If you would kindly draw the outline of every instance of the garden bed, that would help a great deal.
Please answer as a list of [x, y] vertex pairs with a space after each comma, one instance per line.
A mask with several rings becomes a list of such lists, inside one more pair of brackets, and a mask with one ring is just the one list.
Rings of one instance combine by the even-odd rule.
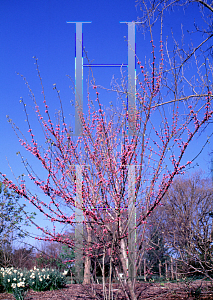
[[[138, 299], [148, 300], [152, 300], [156, 299], [161, 300], [168, 299], [175, 300], [190, 299], [188, 300], [197, 299], [202, 299], [208, 300], [213, 299], [213, 290], [211, 286], [210, 282], [202, 282], [200, 279], [190, 284], [165, 282], [167, 283], [157, 283], [145, 282], [137, 284], [137, 293]], [[36, 292], [32, 290], [29, 291], [26, 297], [26, 300], [49, 300], [53, 299], [58, 300], [81, 300], [86, 299], [88, 300], [97, 299], [96, 297], [92, 296], [91, 287], [90, 285], [70, 284], [65, 287], [65, 288], [58, 290], [40, 292]], [[115, 296], [117, 294], [119, 300], [124, 299], [123, 293], [118, 284], [113, 284], [114, 294], [114, 299], [116, 299]], [[6, 293], [0, 293], [0, 300], [10, 300], [14, 299], [13, 295]], [[96, 291], [101, 294], [102, 290], [102, 284], [96, 284], [95, 287]]]

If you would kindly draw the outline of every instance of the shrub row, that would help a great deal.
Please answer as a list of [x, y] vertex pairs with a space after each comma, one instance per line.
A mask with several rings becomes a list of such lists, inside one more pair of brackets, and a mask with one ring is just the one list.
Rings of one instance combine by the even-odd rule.
[[41, 270], [34, 267], [34, 269], [28, 271], [28, 270], [15, 269], [13, 267], [9, 268], [0, 268], [0, 285], [5, 291], [9, 293], [13, 293], [16, 300], [24, 300], [25, 297], [29, 289], [33, 289], [35, 291], [42, 291], [58, 289], [64, 287], [66, 284], [66, 280], [65, 275], [68, 274], [66, 270], [62, 275], [58, 270], [52, 269], [43, 269]]

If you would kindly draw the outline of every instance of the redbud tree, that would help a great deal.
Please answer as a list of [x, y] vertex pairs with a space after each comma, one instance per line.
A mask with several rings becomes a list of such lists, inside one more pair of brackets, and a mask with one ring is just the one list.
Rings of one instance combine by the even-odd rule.
[[[39, 124], [42, 126], [45, 143], [39, 144], [33, 127], [28, 116], [26, 103], [22, 100], [28, 126], [28, 138], [26, 138], [15, 124], [9, 119], [19, 139], [20, 143], [29, 153], [33, 155], [45, 170], [42, 174], [37, 174], [33, 166], [22, 160], [29, 178], [45, 195], [45, 201], [36, 195], [32, 194], [23, 177], [18, 184], [9, 179], [9, 175], [1, 173], [1, 181], [32, 204], [53, 223], [66, 224], [75, 229], [81, 224], [81, 231], [78, 238], [68, 238], [61, 233], [43, 228], [41, 223], [36, 225], [45, 235], [44, 240], [58, 242], [73, 248], [78, 246], [85, 264], [85, 283], [90, 279], [90, 273], [91, 259], [98, 259], [105, 277], [105, 262], [109, 260], [109, 270], [108, 275], [123, 273], [125, 281], [121, 281], [126, 299], [137, 299], [135, 283], [137, 270], [140, 265], [146, 245], [144, 240], [147, 220], [158, 206], [171, 185], [176, 175], [184, 173], [191, 163], [189, 157], [190, 146], [212, 116], [212, 88], [209, 82], [211, 74], [201, 73], [198, 59], [195, 68], [199, 68], [196, 84], [196, 89], [191, 87], [190, 79], [184, 73], [174, 71], [174, 65], [178, 63], [180, 58], [176, 52], [173, 57], [173, 61], [170, 60], [168, 49], [164, 50], [164, 44], [162, 40], [155, 45], [152, 37], [150, 44], [151, 54], [148, 61], [141, 62], [137, 57], [137, 79], [136, 106], [133, 120], [131, 120], [127, 103], [128, 92], [123, 84], [116, 90], [120, 100], [120, 106], [107, 110], [101, 102], [101, 89], [93, 80], [87, 103], [88, 109], [86, 114], [79, 113], [82, 129], [82, 136], [74, 136], [65, 120], [65, 113], [63, 109], [63, 103], [56, 85], [53, 85], [58, 97], [61, 108], [57, 118], [52, 119], [36, 59], [37, 72], [41, 81], [43, 100], [43, 106], [38, 104], [35, 97], [26, 80], [23, 76], [31, 94]], [[133, 127], [132, 135], [129, 135], [130, 122]], [[136, 234], [135, 244], [131, 244], [132, 238]], [[81, 219], [76, 218], [77, 213], [81, 215]], [[131, 272], [131, 265], [136, 267]], [[124, 76], [121, 82], [125, 82]]]

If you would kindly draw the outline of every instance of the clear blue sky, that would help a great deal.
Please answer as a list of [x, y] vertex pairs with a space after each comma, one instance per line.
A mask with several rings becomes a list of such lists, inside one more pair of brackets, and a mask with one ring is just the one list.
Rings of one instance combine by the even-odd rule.
[[[118, 23], [122, 21], [136, 21], [138, 16], [142, 16], [142, 12], [135, 7], [135, 2], [131, 0], [110, 0], [106, 1], [100, 0], [56, 0], [40, 0], [34, 1], [24, 0], [20, 1], [10, 0], [1, 0], [0, 5], [1, 16], [0, 21], [0, 100], [1, 104], [0, 117], [1, 138], [0, 143], [0, 171], [7, 174], [12, 178], [6, 159], [6, 156], [16, 176], [25, 172], [16, 152], [22, 149], [11, 127], [7, 122], [6, 115], [10, 116], [23, 132], [27, 130], [23, 108], [19, 102], [21, 96], [29, 108], [32, 103], [28, 95], [28, 91], [21, 77], [16, 75], [16, 71], [25, 76], [37, 98], [38, 102], [42, 103], [41, 89], [32, 56], [37, 56], [48, 102], [53, 112], [58, 106], [57, 97], [52, 88], [55, 82], [60, 90], [63, 102], [71, 118], [72, 110], [69, 102], [75, 98], [70, 87], [71, 82], [65, 75], [70, 75], [74, 81], [75, 67], [74, 63], [75, 49], [75, 24], [66, 24], [66, 21], [92, 21], [92, 24], [83, 25], [84, 39], [84, 45], [88, 53], [89, 58], [95, 63], [127, 63], [127, 42], [123, 36], [127, 36], [127, 25]], [[181, 22], [185, 31], [193, 29], [194, 21], [198, 15], [198, 9], [195, 4], [184, 12], [180, 7], [169, 13], [164, 25], [164, 37], [171, 37], [171, 29], [178, 40], [181, 40]], [[143, 36], [141, 32], [136, 32], [137, 54], [143, 60], [145, 55], [150, 52], [149, 36]], [[99, 84], [110, 87], [110, 80], [113, 74], [119, 75], [118, 70], [112, 69], [108, 70], [101, 68], [95, 71], [95, 76]], [[201, 167], [208, 172], [210, 158], [208, 154], [212, 149], [211, 143], [197, 161]], [[159, 43], [159, 31], [157, 27], [156, 32], [156, 43]], [[203, 139], [198, 142], [204, 142], [207, 132]], [[25, 150], [21, 152], [25, 157]], [[197, 140], [194, 145], [196, 149]], [[32, 117], [32, 122], [36, 121]]]

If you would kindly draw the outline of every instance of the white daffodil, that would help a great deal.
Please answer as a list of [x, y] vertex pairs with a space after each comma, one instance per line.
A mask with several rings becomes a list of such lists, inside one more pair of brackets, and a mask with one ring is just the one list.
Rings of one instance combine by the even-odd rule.
[[17, 282], [17, 287], [24, 287], [25, 285], [25, 283], [23, 282], [19, 282], [18, 284]]

